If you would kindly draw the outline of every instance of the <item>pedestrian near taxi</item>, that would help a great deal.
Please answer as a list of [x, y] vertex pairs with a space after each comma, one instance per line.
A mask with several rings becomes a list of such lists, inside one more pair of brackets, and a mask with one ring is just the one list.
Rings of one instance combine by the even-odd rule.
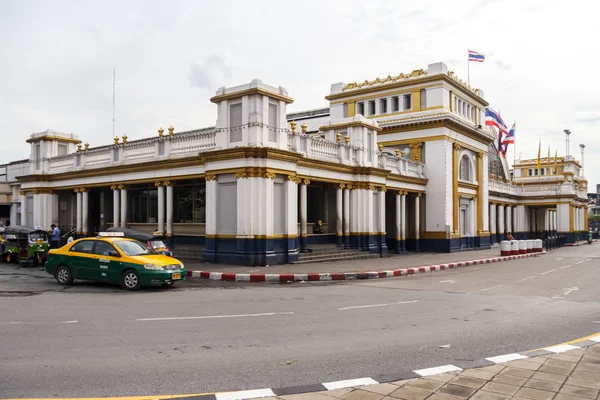
[[59, 248], [60, 246], [60, 234], [61, 236], [60, 229], [54, 224], [51, 225], [50, 236], [50, 241], [49, 239], [50, 244], [50, 248], [55, 249]]

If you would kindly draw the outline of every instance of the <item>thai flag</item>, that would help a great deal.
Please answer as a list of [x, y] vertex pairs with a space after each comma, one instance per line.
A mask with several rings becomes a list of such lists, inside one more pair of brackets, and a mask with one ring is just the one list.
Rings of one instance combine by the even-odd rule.
[[499, 129], [501, 133], [508, 134], [508, 129], [505, 123], [497, 112], [486, 106], [485, 113], [485, 125], [495, 126]]
[[514, 123], [510, 130], [507, 134], [505, 138], [503, 139], [502, 144], [506, 145], [507, 148], [508, 146], [508, 144], [514, 144], [515, 138], [515, 126], [516, 124]]
[[497, 149], [498, 147], [498, 155], [504, 158], [506, 158], [506, 149], [503, 145], [502, 140], [502, 133], [500, 132], [498, 136]]
[[469, 58], [468, 61], [482, 62], [485, 60], [485, 56], [484, 55], [474, 51], [470, 50], [468, 50], [468, 54]]

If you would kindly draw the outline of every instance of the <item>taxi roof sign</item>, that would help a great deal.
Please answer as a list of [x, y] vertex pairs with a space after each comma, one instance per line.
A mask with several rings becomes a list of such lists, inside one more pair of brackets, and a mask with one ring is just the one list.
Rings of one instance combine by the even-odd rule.
[[98, 237], [123, 237], [125, 236], [124, 232], [100, 232], [99, 234], [98, 232]]

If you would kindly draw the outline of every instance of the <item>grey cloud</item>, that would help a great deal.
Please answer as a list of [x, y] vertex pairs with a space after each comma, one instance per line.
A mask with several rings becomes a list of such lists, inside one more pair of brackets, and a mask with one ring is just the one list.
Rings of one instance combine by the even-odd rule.
[[600, 115], [595, 115], [597, 116], [580, 117], [575, 119], [576, 124], [577, 123], [586, 124], [596, 124], [600, 123]]
[[222, 56], [218, 54], [210, 55], [202, 62], [192, 65], [189, 78], [192, 85], [201, 89], [206, 89], [211, 90], [215, 89], [223, 84], [223, 79], [231, 76], [231, 70]]
[[504, 63], [503, 61], [499, 60], [495, 60], [495, 64], [496, 66], [504, 71], [507, 71], [511, 69], [512, 68], [510, 64]]

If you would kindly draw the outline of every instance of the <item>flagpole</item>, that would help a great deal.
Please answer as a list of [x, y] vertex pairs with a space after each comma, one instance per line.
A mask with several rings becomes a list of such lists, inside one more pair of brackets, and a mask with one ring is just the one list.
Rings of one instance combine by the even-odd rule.
[[470, 87], [470, 66], [469, 53], [468, 55], [468, 59], [467, 63], [468, 69], [468, 84]]

